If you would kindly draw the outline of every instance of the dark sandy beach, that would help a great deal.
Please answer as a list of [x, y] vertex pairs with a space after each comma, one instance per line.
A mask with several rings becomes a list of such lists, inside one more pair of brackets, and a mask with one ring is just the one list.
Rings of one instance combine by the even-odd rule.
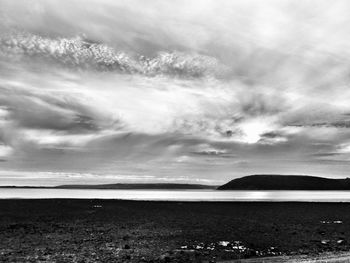
[[0, 262], [203, 262], [256, 257], [302, 254], [315, 255], [322, 252], [337, 252], [350, 250], [350, 204], [346, 203], [258, 203], [152, 202], [108, 200], [55, 200], [0, 200]]

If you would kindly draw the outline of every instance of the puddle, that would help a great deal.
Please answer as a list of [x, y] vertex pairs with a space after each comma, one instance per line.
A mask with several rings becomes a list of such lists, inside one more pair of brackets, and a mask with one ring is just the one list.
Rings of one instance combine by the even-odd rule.
[[321, 240], [321, 244], [322, 244], [326, 245], [330, 243], [330, 240]]
[[210, 252], [211, 251], [228, 253], [243, 256], [273, 256], [282, 255], [282, 252], [278, 251], [277, 247], [270, 247], [264, 250], [258, 250], [250, 248], [243, 244], [243, 242], [235, 240], [235, 241], [222, 240], [222, 241], [213, 242], [209, 243], [197, 242], [193, 242], [192, 244], [182, 245], [180, 250], [191, 251], [201, 251], [205, 252], [206, 251]]
[[323, 220], [325, 221], [320, 221], [320, 223], [325, 224], [341, 224], [344, 222], [340, 220], [330, 221]]

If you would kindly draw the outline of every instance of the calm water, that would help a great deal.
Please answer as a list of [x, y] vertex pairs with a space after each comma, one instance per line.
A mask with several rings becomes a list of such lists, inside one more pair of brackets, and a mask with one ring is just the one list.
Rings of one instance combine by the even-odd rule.
[[227, 191], [205, 190], [87, 190], [65, 189], [0, 189], [0, 199], [21, 198], [51, 198], [100, 199], [113, 199], [136, 200], [154, 200], [193, 201], [301, 201], [334, 202], [350, 202], [350, 191]]

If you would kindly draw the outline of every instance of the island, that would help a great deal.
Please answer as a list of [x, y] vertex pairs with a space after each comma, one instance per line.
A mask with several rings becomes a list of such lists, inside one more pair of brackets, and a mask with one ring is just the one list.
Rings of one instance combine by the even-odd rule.
[[234, 179], [227, 183], [217, 188], [219, 190], [350, 190], [350, 178], [340, 179], [334, 179], [321, 177], [300, 175], [287, 175], [265, 174], [258, 175], [253, 175], [247, 176], [240, 178]]

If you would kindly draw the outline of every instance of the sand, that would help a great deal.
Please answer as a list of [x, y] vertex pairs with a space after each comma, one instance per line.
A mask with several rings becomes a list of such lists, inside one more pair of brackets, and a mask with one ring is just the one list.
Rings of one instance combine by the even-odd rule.
[[253, 259], [266, 257], [283, 258], [300, 256], [315, 257], [323, 253], [342, 253], [350, 249], [350, 203], [250, 203], [234, 202], [230, 203], [210, 202], [153, 202], [106, 200], [82, 200], [52, 199], [50, 200], [0, 200], [0, 261], [19, 262], [212, 262], [239, 259]]

